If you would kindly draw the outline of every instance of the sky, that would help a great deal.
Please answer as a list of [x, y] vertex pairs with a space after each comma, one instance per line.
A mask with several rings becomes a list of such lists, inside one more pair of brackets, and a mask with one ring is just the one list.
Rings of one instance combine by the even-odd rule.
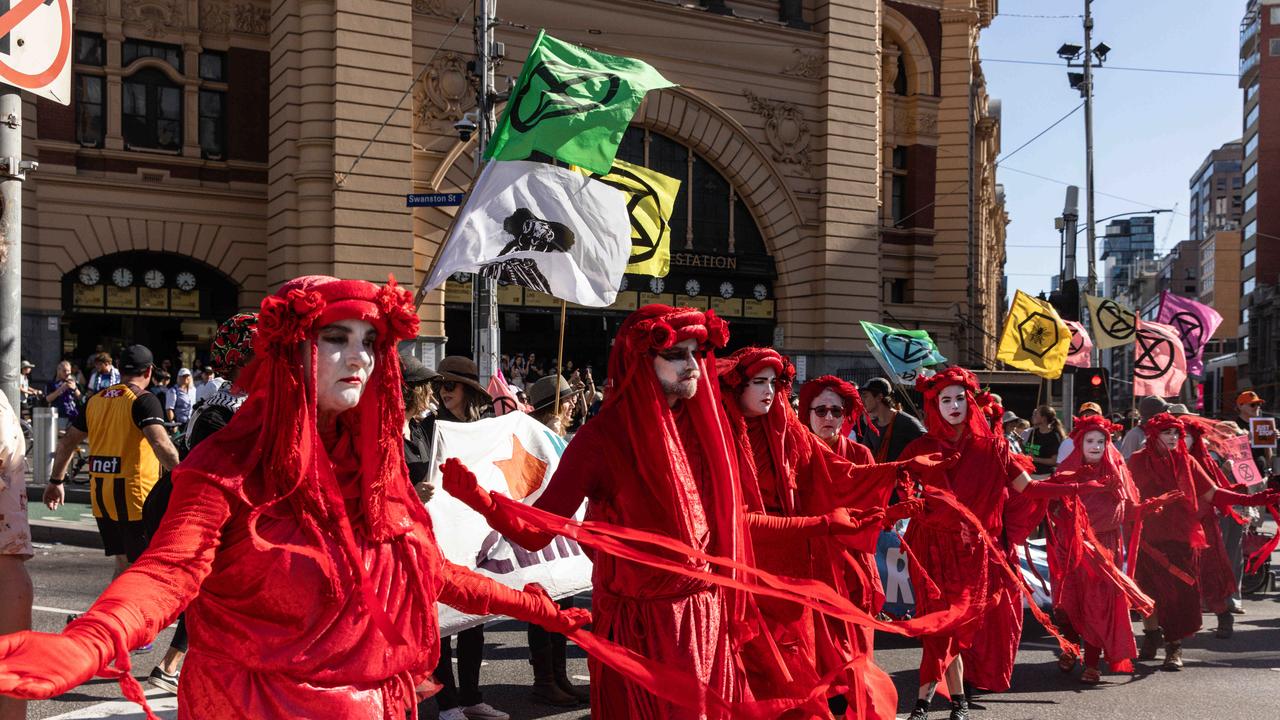
[[[1093, 41], [1111, 46], [1105, 65], [1095, 73], [1094, 114], [1095, 218], [1157, 207], [1177, 210], [1156, 216], [1156, 252], [1166, 251], [1188, 237], [1189, 179], [1211, 150], [1240, 137], [1242, 96], [1237, 84], [1239, 26], [1246, 0], [1095, 0]], [[1005, 162], [1003, 158], [1076, 107], [1083, 99], [1068, 85], [1066, 64], [1055, 55], [1062, 43], [1083, 44], [1082, 14], [1085, 0], [1000, 0], [998, 15], [981, 36], [980, 49], [989, 96], [1002, 100], [1001, 139], [1002, 153], [996, 181], [1004, 185], [1009, 216], [1007, 272], [1010, 296], [1016, 288], [1032, 294], [1048, 290], [1051, 275], [1057, 275], [1059, 239], [1053, 220], [1062, 213], [1067, 184], [1079, 185], [1081, 229], [1085, 218], [1084, 112], [1082, 108]], [[1138, 68], [1226, 73], [1222, 77], [1119, 69]], [[1077, 252], [1079, 275], [1086, 275], [1086, 247], [1082, 231]], [[997, 60], [1049, 62], [1057, 66], [1002, 62]]]

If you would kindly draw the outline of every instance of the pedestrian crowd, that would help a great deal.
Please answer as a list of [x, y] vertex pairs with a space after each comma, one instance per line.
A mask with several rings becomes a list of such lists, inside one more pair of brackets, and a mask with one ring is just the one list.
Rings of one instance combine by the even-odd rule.
[[[1216, 637], [1229, 639], [1242, 602], [1247, 542], [1278, 491], [1236, 483], [1226, 444], [1263, 411], [1256, 393], [1240, 394], [1236, 419], [1215, 422], [1155, 396], [1142, 399], [1127, 429], [1086, 402], [1068, 425], [1046, 404], [1023, 421], [962, 367], [943, 368], [916, 381], [921, 404], [905, 411], [907, 394], [882, 377], [856, 386], [830, 374], [800, 384], [791, 360], [772, 348], [746, 347], [721, 357], [730, 327], [712, 312], [652, 305], [632, 313], [615, 337], [606, 382], [597, 386], [591, 367], [547, 364], [531, 353], [502, 357], [499, 369], [523, 410], [567, 443], [556, 470], [532, 506], [480, 487], [472, 470], [450, 457], [432, 487], [435, 423], [475, 423], [506, 411], [469, 356], [446, 356], [432, 368], [395, 348], [418, 330], [410, 299], [398, 287], [312, 276], [289, 282], [256, 313], [231, 317], [218, 328], [206, 369], [169, 371], [141, 344], [95, 355], [87, 380], [64, 360], [43, 394], [24, 383], [22, 395], [55, 406], [66, 421], [43, 500], [53, 509], [65, 501], [66, 472], [80, 444], [88, 442], [91, 506], [115, 575], [93, 606], [56, 635], [30, 633], [31, 586], [22, 563], [33, 554], [25, 520], [22, 440], [12, 408], [0, 406], [0, 640], [0, 693], [24, 698], [56, 696], [115, 665], [126, 697], [141, 698], [128, 657], [176, 619], [175, 637], [147, 680], [214, 716], [400, 718], [434, 701], [443, 720], [508, 718], [483, 696], [484, 625], [439, 637], [436, 601], [475, 615], [507, 615], [527, 622], [532, 701], [562, 708], [583, 705], [604, 718], [734, 717], [894, 718], [899, 704], [893, 682], [874, 662], [875, 631], [919, 638], [924, 646], [912, 720], [924, 720], [939, 689], [949, 695], [950, 720], [968, 720], [970, 689], [1000, 692], [1010, 687], [1029, 589], [1018, 570], [1017, 548], [1039, 531], [1048, 539], [1052, 612], [1030, 607], [1060, 645], [1059, 668], [1089, 685], [1162, 653], [1162, 669], [1182, 668], [1182, 642], [1201, 627], [1202, 606], [1217, 616]], [[591, 614], [532, 585], [515, 591], [443, 559], [424, 508], [445, 492], [530, 553], [569, 535], [593, 555]], [[900, 532], [917, 603], [912, 617], [887, 616], [874, 553], [885, 531]], [[565, 662], [570, 639], [589, 653], [590, 690], [570, 681]], [[22, 717], [18, 699], [1, 699], [0, 720]], [[1254, 461], [1268, 474], [1276, 458], [1260, 449]], [[1135, 638], [1130, 613], [1142, 615], [1142, 638]], [[586, 502], [586, 524], [572, 519]]]

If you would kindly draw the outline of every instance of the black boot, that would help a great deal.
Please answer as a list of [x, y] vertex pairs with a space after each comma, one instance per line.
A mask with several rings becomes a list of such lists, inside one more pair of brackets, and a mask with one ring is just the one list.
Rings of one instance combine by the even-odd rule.
[[1153, 630], [1144, 630], [1144, 637], [1138, 655], [1139, 660], [1151, 660], [1155, 658], [1163, 643], [1163, 635], [1160, 629]]
[[590, 688], [574, 686], [567, 674], [567, 641], [565, 636], [559, 633], [551, 635], [552, 667], [555, 683], [560, 690], [572, 696], [580, 703], [589, 704], [590, 700]]
[[919, 699], [908, 719], [909, 720], [927, 720], [928, 714], [929, 701], [927, 700]]
[[1233, 636], [1234, 618], [1233, 614], [1229, 611], [1217, 614], [1218, 621], [1218, 625], [1215, 632], [1215, 637], [1219, 639], [1228, 639]]
[[962, 696], [961, 697], [953, 698], [951, 702], [951, 710], [949, 720], [969, 720], [968, 712], [969, 708], [968, 702], [966, 698]]
[[531, 696], [533, 702], [559, 707], [576, 706], [579, 702], [577, 698], [561, 689], [556, 680], [552, 665], [553, 661], [552, 653], [546, 652], [531, 651], [531, 663], [533, 667], [534, 679]]

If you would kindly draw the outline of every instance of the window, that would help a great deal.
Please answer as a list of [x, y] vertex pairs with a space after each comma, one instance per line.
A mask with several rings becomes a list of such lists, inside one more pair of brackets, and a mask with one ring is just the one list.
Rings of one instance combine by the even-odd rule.
[[1260, 110], [1260, 105], [1255, 105], [1252, 110], [1250, 110], [1245, 119], [1244, 126], [1246, 129], [1252, 127], [1258, 119]]
[[1198, 292], [1196, 284], [1189, 284], [1184, 286], [1184, 292], [1190, 295], [1194, 295]]
[[1242, 283], [1242, 295], [1250, 295], [1254, 290], [1256, 286], [1256, 277], [1250, 277]]
[[897, 59], [897, 70], [893, 89], [895, 94], [903, 96], [908, 95], [907, 69], [904, 52], [899, 51]]
[[125, 141], [128, 147], [179, 150], [182, 144], [182, 88], [173, 83], [163, 72], [154, 68], [146, 68], [124, 79], [122, 90], [122, 129]]
[[1248, 240], [1256, 235], [1257, 227], [1257, 219], [1250, 221], [1246, 226], [1242, 238], [1244, 240]]
[[1246, 157], [1256, 151], [1258, 146], [1258, 140], [1259, 134], [1255, 132], [1249, 137], [1244, 146], [1244, 155]]
[[207, 158], [220, 159], [225, 157], [225, 93], [220, 91], [200, 90], [198, 95], [199, 105], [199, 141], [203, 155]]
[[892, 226], [897, 227], [908, 218], [908, 205], [907, 172], [909, 152], [906, 146], [895, 146], [892, 151], [890, 164], [892, 176], [890, 185], [889, 219]]
[[225, 53], [208, 51], [200, 54], [199, 59], [199, 75], [201, 80], [217, 82], [226, 82], [226, 57]]
[[1255, 249], [1251, 249], [1243, 254], [1241, 264], [1241, 269], [1246, 268], [1254, 264], [1256, 260], [1256, 247]]
[[1242, 309], [1240, 315], [1240, 320], [1241, 324], [1248, 324], [1250, 319], [1250, 308], [1246, 307]]
[[77, 142], [84, 147], [102, 147], [105, 135], [105, 78], [103, 66], [105, 61], [105, 45], [101, 34], [82, 32], [77, 32], [75, 36], [75, 59], [74, 94]]
[[1280, 7], [1271, 7], [1270, 10], [1270, 24], [1276, 25], [1280, 25]]
[[122, 66], [126, 68], [136, 60], [151, 57], [156, 58], [167, 63], [180, 73], [183, 73], [183, 52], [180, 46], [171, 44], [127, 39], [122, 43]]
[[1276, 56], [1280, 55], [1280, 39], [1271, 39], [1269, 42], [1269, 54], [1272, 56]]
[[906, 278], [886, 278], [883, 282], [883, 302], [889, 303], [902, 304], [909, 302], [907, 287], [908, 282]]
[[1257, 95], [1259, 87], [1259, 83], [1256, 78], [1246, 91], [1245, 103], [1246, 103], [1253, 99]]
[[1246, 169], [1243, 176], [1244, 183], [1247, 184], [1256, 178], [1258, 169], [1258, 165], [1256, 161]]
[[1256, 206], [1257, 193], [1254, 191], [1249, 194], [1244, 200], [1243, 207], [1243, 212], [1247, 212]]

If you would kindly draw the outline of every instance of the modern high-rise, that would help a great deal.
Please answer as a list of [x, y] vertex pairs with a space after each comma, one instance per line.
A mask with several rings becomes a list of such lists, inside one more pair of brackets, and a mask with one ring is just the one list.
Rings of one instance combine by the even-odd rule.
[[1252, 387], [1273, 408], [1280, 399], [1280, 301], [1274, 289], [1280, 270], [1280, 213], [1259, 211], [1263, 208], [1280, 208], [1280, 0], [1249, 0], [1240, 27], [1239, 86], [1242, 90], [1243, 192], [1241, 246], [1240, 372], [1242, 388]]
[[1199, 301], [1215, 308], [1224, 318], [1204, 350], [1204, 372], [1200, 379], [1203, 390], [1204, 410], [1211, 414], [1228, 414], [1238, 388], [1237, 380], [1240, 321], [1240, 222], [1243, 212], [1243, 144], [1233, 140], [1210, 152], [1189, 179], [1189, 239], [1199, 247]]

